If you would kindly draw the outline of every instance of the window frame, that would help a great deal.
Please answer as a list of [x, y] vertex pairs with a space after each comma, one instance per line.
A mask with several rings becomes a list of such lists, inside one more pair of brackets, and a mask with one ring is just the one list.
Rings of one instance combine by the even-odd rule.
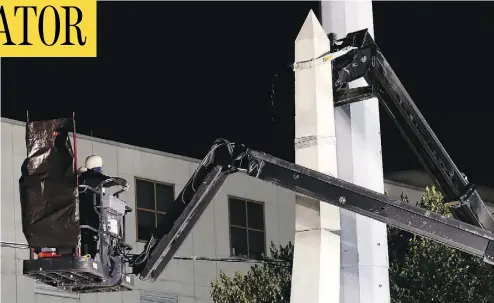
[[[138, 213], [140, 211], [150, 212], [154, 214], [155, 224], [156, 226], [158, 215], [166, 215], [168, 212], [159, 211], [157, 205], [157, 201], [156, 192], [157, 194], [156, 186], [157, 184], [167, 186], [172, 188], [172, 199], [175, 200], [176, 198], [175, 185], [171, 183], [154, 180], [146, 178], [138, 177], [137, 176], [134, 178], [135, 190], [134, 194], [135, 198], [135, 211], [136, 227], [135, 225], [136, 231], [136, 242], [141, 243], [145, 243], [149, 240], [139, 239], [138, 226], [139, 226]], [[154, 204], [154, 210], [143, 208], [138, 207], [137, 186], [138, 181], [148, 182], [153, 184]]]
[[[246, 231], [247, 236], [246, 240], [247, 248], [247, 259], [255, 259], [250, 256], [249, 241], [249, 230], [257, 232], [263, 232], [264, 249], [263, 254], [266, 255], [267, 248], [266, 239], [266, 221], [265, 202], [262, 202], [254, 200], [232, 195], [227, 195], [228, 219], [229, 244], [230, 256], [233, 257], [239, 257], [234, 255], [232, 249], [232, 236], [231, 229], [232, 227], [242, 229]], [[246, 226], [233, 225], [231, 224], [230, 215], [231, 214], [230, 203], [231, 199], [239, 200], [244, 202], [245, 208], [245, 212]], [[262, 230], [254, 228], [249, 228], [248, 213], [248, 203], [260, 204], [262, 207], [263, 228]]]

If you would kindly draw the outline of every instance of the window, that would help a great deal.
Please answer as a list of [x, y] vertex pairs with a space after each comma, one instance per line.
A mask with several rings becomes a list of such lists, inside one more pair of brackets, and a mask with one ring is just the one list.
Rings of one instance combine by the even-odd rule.
[[258, 202], [248, 201], [242, 199], [229, 197], [229, 204], [230, 238], [230, 246], [232, 256], [244, 257], [254, 259], [260, 259], [265, 252], [264, 204]]
[[148, 241], [153, 230], [163, 219], [174, 201], [174, 185], [165, 184], [147, 180], [140, 179], [136, 179], [136, 196], [137, 236], [137, 241]]

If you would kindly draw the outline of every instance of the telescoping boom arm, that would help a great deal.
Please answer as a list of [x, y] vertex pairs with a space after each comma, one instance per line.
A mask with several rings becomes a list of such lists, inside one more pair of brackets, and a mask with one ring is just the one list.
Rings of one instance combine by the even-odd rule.
[[494, 233], [453, 218], [449, 218], [427, 210], [356, 185], [286, 161], [258, 151], [248, 149], [243, 146], [223, 140], [217, 140], [207, 157], [196, 170], [193, 176], [177, 198], [170, 213], [178, 216], [175, 222], [168, 221], [158, 227], [152, 237], [151, 250], [147, 262], [139, 271], [141, 279], [157, 279], [185, 239], [192, 228], [224, 182], [228, 175], [235, 173], [243, 173], [256, 178], [273, 183], [302, 195], [329, 203], [412, 233], [426, 237], [441, 243], [477, 256], [484, 257], [484, 261], [494, 264]]
[[[325, 64], [332, 61], [334, 99], [335, 107], [377, 97], [426, 170], [430, 173], [437, 185], [441, 189], [454, 218], [449, 218], [356, 185], [245, 147], [222, 139], [217, 140], [178, 197], [167, 214], [167, 220], [163, 220], [153, 233], [144, 250], [137, 258], [133, 270], [144, 280], [156, 280], [174, 255], [228, 176], [234, 173], [243, 173], [291, 190], [299, 194], [329, 203], [404, 230], [483, 258], [488, 264], [494, 264], [494, 220], [474, 187], [459, 170], [446, 152], [385, 59], [366, 29], [349, 34], [341, 40], [332, 39], [331, 52], [309, 62], [294, 64], [295, 68], [311, 67], [318, 62]], [[352, 89], [347, 88], [347, 83], [363, 77], [369, 86]]]

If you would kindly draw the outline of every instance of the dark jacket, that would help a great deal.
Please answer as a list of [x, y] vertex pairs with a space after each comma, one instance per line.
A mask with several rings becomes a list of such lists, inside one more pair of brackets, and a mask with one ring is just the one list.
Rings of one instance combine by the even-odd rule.
[[[88, 225], [96, 229], [100, 228], [99, 227], [99, 217], [98, 213], [94, 210], [94, 204], [93, 200], [94, 192], [86, 189], [80, 189], [79, 198], [80, 220], [80, 225]], [[88, 185], [93, 188], [95, 188], [104, 181], [108, 179], [109, 177], [95, 170], [90, 169], [83, 173], [79, 177], [79, 185]], [[98, 194], [96, 197], [96, 205], [100, 206], [100, 198]]]

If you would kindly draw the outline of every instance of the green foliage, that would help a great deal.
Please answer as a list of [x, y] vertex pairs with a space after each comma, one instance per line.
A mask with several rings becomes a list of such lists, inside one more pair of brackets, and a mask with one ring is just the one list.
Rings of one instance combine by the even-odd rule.
[[[494, 302], [494, 272], [491, 267], [478, 258], [431, 241], [393, 228], [388, 228], [388, 241], [390, 256], [391, 297], [393, 303], [407, 303], [438, 302], [442, 303], [485, 302]], [[425, 194], [420, 202], [419, 206], [447, 216], [451, 216], [449, 210], [443, 206], [441, 194], [434, 188], [427, 188]]]
[[[423, 303], [427, 302], [450, 303], [461, 303], [468, 302], [483, 303], [494, 302], [494, 270], [481, 259], [428, 240], [394, 228], [388, 227], [388, 240], [390, 267], [391, 303]], [[229, 277], [222, 272], [218, 280], [212, 283], [212, 297], [215, 303], [289, 303], [291, 276], [291, 269], [293, 254], [293, 246], [290, 242], [289, 246], [277, 248], [271, 243], [270, 255], [261, 266], [255, 264], [246, 275], [236, 273], [234, 277]], [[419, 203], [420, 207], [451, 217], [449, 210], [443, 206], [441, 194], [434, 188], [427, 188], [423, 197]], [[285, 260], [280, 263], [273, 263], [273, 260]], [[408, 202], [407, 197], [402, 197], [403, 201]]]
[[221, 272], [218, 280], [212, 282], [212, 290], [211, 295], [214, 301], [218, 303], [288, 303], [290, 296], [291, 274], [293, 255], [293, 244], [290, 243], [286, 246], [281, 246], [277, 247], [271, 242], [270, 255], [263, 258], [263, 264], [254, 264], [245, 276], [237, 272], [232, 278]]

